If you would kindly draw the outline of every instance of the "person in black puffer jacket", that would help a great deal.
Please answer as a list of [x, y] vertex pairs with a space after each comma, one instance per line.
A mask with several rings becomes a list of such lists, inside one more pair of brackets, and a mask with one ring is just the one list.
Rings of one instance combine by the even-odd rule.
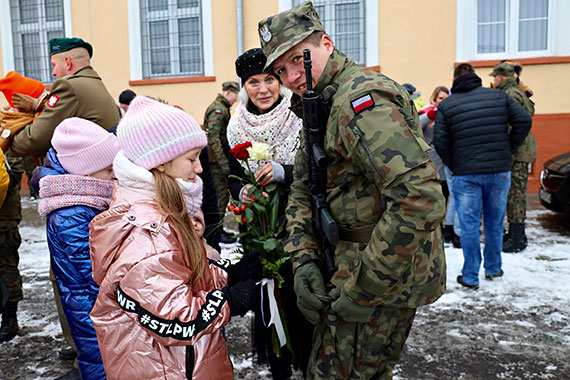
[[[462, 64], [455, 68], [452, 95], [440, 103], [435, 121], [434, 140], [435, 149], [454, 174], [452, 188], [461, 225], [461, 240], [464, 256], [464, 266], [457, 280], [461, 285], [471, 288], [479, 288], [479, 271], [481, 263], [480, 238], [481, 201], [483, 205], [485, 242], [484, 255], [485, 278], [490, 279], [502, 276], [501, 260], [503, 221], [505, 216], [507, 195], [510, 183], [511, 155], [522, 143], [530, 130], [532, 121], [527, 112], [506, 94], [496, 89], [483, 88], [481, 78], [476, 75], [472, 66], [468, 64]], [[510, 134], [508, 128], [509, 124], [513, 127]]]

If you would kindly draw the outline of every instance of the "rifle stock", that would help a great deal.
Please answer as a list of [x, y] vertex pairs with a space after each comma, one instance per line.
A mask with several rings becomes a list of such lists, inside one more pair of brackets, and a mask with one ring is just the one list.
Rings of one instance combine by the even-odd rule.
[[306, 92], [302, 95], [303, 115], [303, 128], [305, 148], [309, 172], [309, 185], [311, 192], [313, 219], [313, 225], [319, 248], [323, 254], [325, 267], [325, 277], [329, 280], [336, 271], [332, 246], [338, 243], [339, 239], [338, 227], [336, 222], [331, 215], [326, 200], [326, 168], [329, 162], [323, 148], [324, 135], [328, 116], [324, 109], [322, 97], [313, 90], [311, 73], [312, 63], [309, 49], [305, 49], [303, 53], [304, 59], [304, 67], [306, 74]]

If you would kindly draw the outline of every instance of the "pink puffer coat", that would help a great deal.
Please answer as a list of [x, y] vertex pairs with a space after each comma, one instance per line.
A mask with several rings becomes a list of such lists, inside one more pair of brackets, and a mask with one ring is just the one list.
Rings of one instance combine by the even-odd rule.
[[221, 289], [227, 284], [227, 273], [213, 264], [208, 265], [194, 289], [189, 285], [190, 271], [183, 264], [175, 229], [158, 211], [156, 201], [141, 194], [119, 186], [115, 192], [110, 208], [93, 219], [90, 225], [90, 243], [94, 279], [100, 286], [100, 291], [91, 315], [96, 331], [106, 373], [109, 380], [128, 379], [141, 380], [168, 379], [233, 380], [233, 372], [226, 343], [221, 333], [221, 328], [228, 323], [230, 316], [229, 306]]

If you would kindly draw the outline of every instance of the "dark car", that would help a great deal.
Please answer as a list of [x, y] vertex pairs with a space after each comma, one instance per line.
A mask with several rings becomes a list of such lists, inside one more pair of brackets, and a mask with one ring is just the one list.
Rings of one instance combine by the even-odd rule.
[[570, 215], [570, 152], [555, 157], [545, 162], [541, 174], [540, 181], [541, 187], [539, 191], [539, 197], [542, 205], [551, 210], [568, 214]]

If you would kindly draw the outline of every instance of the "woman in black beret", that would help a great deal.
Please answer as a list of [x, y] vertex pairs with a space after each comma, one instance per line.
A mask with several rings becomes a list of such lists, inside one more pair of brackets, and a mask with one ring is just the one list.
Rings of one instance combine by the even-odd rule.
[[[292, 93], [282, 85], [277, 75], [271, 72], [263, 73], [266, 58], [261, 49], [255, 48], [247, 51], [238, 57], [235, 63], [237, 75], [241, 78], [242, 87], [238, 96], [239, 103], [228, 125], [227, 136], [230, 148], [246, 142], [268, 144], [271, 148], [271, 157], [265, 161], [249, 160], [251, 170], [260, 180], [258, 185], [265, 186], [275, 182], [282, 192], [279, 205], [279, 223], [285, 223], [285, 208], [293, 177], [293, 166], [296, 153], [300, 146], [300, 134], [302, 130], [302, 121], [290, 110]], [[260, 361], [269, 361], [273, 379], [289, 379], [292, 375], [292, 366], [305, 373], [312, 343], [313, 326], [306, 320], [296, 305], [296, 296], [293, 289], [292, 265], [288, 262], [282, 265], [284, 281], [278, 295], [285, 318], [293, 352], [284, 346], [280, 349], [279, 358], [274, 351], [271, 328], [264, 327], [269, 321], [269, 313], [266, 307], [262, 313], [260, 309], [255, 312], [254, 333], [255, 350]], [[232, 198], [248, 205], [256, 200], [247, 194], [251, 185], [234, 178], [229, 178], [229, 188]], [[243, 165], [230, 156], [230, 173], [237, 177], [246, 178]], [[264, 294], [265, 305], [267, 306], [267, 298]], [[242, 223], [241, 232], [246, 227]]]

